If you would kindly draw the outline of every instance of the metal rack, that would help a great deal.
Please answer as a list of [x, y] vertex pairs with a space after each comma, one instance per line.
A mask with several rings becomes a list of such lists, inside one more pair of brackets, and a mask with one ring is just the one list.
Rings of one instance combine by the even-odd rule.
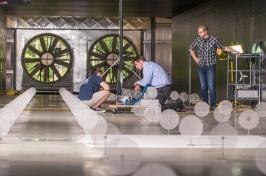
[[253, 101], [260, 102], [261, 100], [261, 75], [262, 69], [263, 53], [261, 54], [248, 54], [232, 55], [228, 55], [227, 64], [227, 99], [234, 101], [234, 105], [235, 105], [240, 101]]

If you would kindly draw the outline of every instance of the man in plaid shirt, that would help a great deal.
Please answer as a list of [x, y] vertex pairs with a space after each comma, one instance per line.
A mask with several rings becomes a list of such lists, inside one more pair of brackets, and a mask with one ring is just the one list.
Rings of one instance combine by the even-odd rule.
[[198, 75], [200, 80], [201, 90], [201, 96], [204, 102], [208, 103], [209, 97], [210, 95], [210, 106], [212, 110], [215, 108], [216, 104], [216, 98], [215, 77], [216, 71], [215, 66], [217, 62], [217, 56], [216, 52], [218, 48], [222, 49], [228, 52], [233, 52], [231, 53], [237, 54], [238, 52], [230, 48], [223, 45], [216, 37], [209, 34], [208, 31], [208, 27], [204, 25], [200, 25], [198, 28], [198, 33], [199, 37], [196, 38], [190, 46], [190, 52], [192, 57], [197, 64], [198, 66]]

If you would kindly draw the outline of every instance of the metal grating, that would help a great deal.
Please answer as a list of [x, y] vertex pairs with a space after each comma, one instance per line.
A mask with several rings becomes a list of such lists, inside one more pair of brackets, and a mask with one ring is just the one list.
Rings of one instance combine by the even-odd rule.
[[[7, 16], [7, 28], [28, 29], [119, 29], [119, 21], [118, 17], [93, 17], [71, 16], [18, 16]], [[128, 18], [124, 19], [124, 29], [150, 29], [150, 18], [145, 17], [139, 18]]]

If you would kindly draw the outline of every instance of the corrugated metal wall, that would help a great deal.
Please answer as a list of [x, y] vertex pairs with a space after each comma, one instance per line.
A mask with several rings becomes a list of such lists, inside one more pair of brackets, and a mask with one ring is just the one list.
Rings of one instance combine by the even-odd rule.
[[15, 68], [15, 30], [13, 29], [6, 29], [6, 55], [5, 53], [6, 61], [5, 67], [6, 71], [6, 88], [7, 90], [11, 89], [15, 89], [15, 84], [14, 84], [16, 79]]
[[[229, 45], [233, 42], [238, 42], [243, 45], [244, 51], [249, 54], [252, 45], [255, 41], [259, 41], [261, 40], [266, 41], [266, 1], [258, 0], [227, 0], [223, 1], [215, 0], [197, 7], [173, 18], [173, 23], [172, 27], [173, 33], [173, 45], [172, 76], [175, 89], [182, 91], [188, 91], [189, 77], [189, 54], [188, 50], [190, 44], [197, 35], [197, 26], [200, 24], [205, 24], [209, 26], [209, 32], [212, 34], [217, 36], [225, 45]], [[217, 92], [219, 100], [226, 98], [226, 61], [220, 61], [217, 66]], [[192, 92], [195, 92], [199, 93], [199, 82], [196, 71], [196, 66], [193, 62], [192, 67]]]
[[170, 76], [171, 75], [172, 55], [172, 31], [171, 27], [172, 21], [168, 19], [164, 21], [163, 20], [162, 18], [157, 18], [156, 20], [155, 33], [155, 58], [151, 58], [151, 30], [148, 30], [144, 31], [144, 55], [147, 60], [153, 60], [157, 63], [161, 65], [167, 72]]
[[5, 36], [5, 26], [4, 13], [3, 9], [0, 8], [0, 95], [4, 94], [5, 92], [5, 56], [4, 58], [5, 54], [5, 41], [6, 43]]

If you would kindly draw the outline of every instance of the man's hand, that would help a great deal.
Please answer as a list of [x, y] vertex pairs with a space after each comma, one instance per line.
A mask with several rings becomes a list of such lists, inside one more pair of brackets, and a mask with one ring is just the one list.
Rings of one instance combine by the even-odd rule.
[[190, 51], [191, 56], [196, 63], [199, 64], [200, 62], [200, 60], [197, 56], [194, 50], [192, 49], [188, 50]]
[[239, 56], [241, 55], [241, 53], [229, 47], [225, 47], [225, 49], [224, 50], [231, 53], [236, 55]]
[[134, 89], [136, 93], [137, 91], [137, 93], [140, 92], [140, 85], [138, 84], [136, 84]]
[[135, 86], [139, 85], [138, 81], [134, 83], [134, 87]]
[[233, 51], [235, 52], [231, 52], [237, 56], [240, 56], [241, 54], [241, 53], [237, 51]]
[[200, 59], [199, 58], [195, 58], [194, 61], [198, 64], [200, 64]]

